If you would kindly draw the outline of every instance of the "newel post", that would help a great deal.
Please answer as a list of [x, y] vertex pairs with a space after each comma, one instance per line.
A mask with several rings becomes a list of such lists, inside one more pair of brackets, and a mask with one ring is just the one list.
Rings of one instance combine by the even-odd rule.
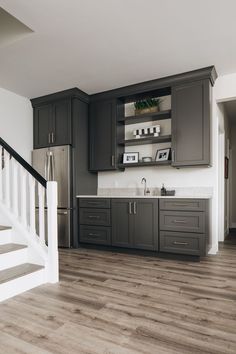
[[55, 283], [59, 281], [59, 271], [58, 248], [58, 234], [57, 211], [57, 182], [51, 181], [47, 183], [47, 207], [48, 212], [47, 216], [48, 220], [47, 219], [48, 225], [48, 279], [50, 283]]

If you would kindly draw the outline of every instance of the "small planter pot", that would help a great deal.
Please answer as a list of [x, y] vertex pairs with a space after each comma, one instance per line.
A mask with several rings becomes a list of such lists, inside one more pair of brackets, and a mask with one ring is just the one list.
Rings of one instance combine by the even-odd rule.
[[147, 108], [136, 110], [135, 111], [135, 115], [138, 115], [151, 113], [155, 113], [159, 111], [159, 107], [155, 106], [156, 107]]

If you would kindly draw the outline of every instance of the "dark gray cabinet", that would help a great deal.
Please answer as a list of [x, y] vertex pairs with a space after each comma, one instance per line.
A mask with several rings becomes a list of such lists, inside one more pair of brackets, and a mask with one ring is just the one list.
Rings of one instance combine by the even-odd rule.
[[123, 137], [124, 127], [120, 125], [117, 126], [117, 116], [122, 108], [123, 106], [117, 99], [108, 100], [95, 102], [90, 103], [90, 171], [96, 171], [115, 170], [117, 167], [118, 160], [123, 151], [122, 147], [117, 145], [117, 139], [121, 140]]
[[125, 247], [127, 248], [132, 247], [133, 220], [132, 209], [132, 201], [129, 199], [122, 199], [118, 198], [112, 200], [112, 245], [119, 247]]
[[67, 99], [41, 105], [34, 108], [34, 149], [39, 148], [51, 146], [72, 144], [71, 119], [72, 121], [71, 112], [71, 99]]
[[125, 247], [147, 250], [158, 250], [158, 200], [146, 199], [122, 199], [118, 198], [112, 200], [112, 246]]
[[208, 224], [207, 220], [208, 214], [208, 201], [203, 199], [161, 199], [159, 204], [160, 208], [160, 250], [161, 252], [199, 256], [203, 256], [207, 253], [208, 243]]
[[210, 107], [211, 85], [209, 80], [200, 80], [172, 87], [172, 91], [171, 95], [172, 101], [172, 166], [179, 167], [205, 165], [210, 165]]

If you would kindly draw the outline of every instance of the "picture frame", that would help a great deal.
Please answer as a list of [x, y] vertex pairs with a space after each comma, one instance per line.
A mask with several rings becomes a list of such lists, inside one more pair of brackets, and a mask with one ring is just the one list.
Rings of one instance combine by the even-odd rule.
[[124, 153], [123, 154], [123, 163], [126, 164], [138, 163], [139, 161], [139, 152], [126, 152]]
[[155, 161], [160, 161], [158, 162], [164, 161], [168, 161], [170, 158], [170, 154], [171, 150], [170, 148], [166, 148], [166, 149], [157, 150], [155, 158]]

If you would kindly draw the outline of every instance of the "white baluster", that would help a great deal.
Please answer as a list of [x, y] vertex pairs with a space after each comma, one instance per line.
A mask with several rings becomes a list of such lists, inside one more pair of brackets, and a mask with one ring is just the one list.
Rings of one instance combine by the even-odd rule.
[[35, 179], [31, 176], [29, 174], [29, 181], [30, 199], [30, 229], [31, 233], [35, 234], [36, 233], [35, 220]]
[[19, 197], [18, 180], [18, 164], [15, 159], [12, 158], [11, 167], [12, 165], [12, 208], [14, 213], [18, 218], [19, 214], [19, 207], [18, 203]]
[[39, 239], [41, 244], [45, 244], [45, 205], [44, 201], [45, 195], [45, 189], [39, 182], [38, 185], [38, 192], [39, 210]]
[[3, 166], [2, 164], [3, 160], [3, 149], [4, 148], [0, 147], [0, 200], [3, 200], [3, 175], [2, 171], [4, 170], [2, 170]]
[[49, 282], [53, 283], [58, 282], [59, 278], [58, 252], [58, 236], [57, 213], [57, 182], [47, 182], [47, 196], [48, 220], [47, 218], [48, 226], [48, 256]]
[[20, 169], [20, 179], [21, 193], [20, 200], [21, 216], [21, 220], [22, 222], [26, 227], [27, 223], [27, 218], [26, 201], [26, 173], [23, 167], [21, 168]]
[[7, 207], [10, 208], [10, 156], [9, 154], [5, 149], [4, 154], [4, 167], [5, 185], [5, 202]]

